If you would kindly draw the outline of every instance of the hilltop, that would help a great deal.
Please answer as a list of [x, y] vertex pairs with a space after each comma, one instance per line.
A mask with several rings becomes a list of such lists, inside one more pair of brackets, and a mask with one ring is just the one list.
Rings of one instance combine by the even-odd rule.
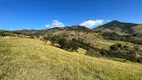
[[136, 35], [137, 34], [138, 35], [142, 29], [141, 28], [141, 24], [131, 23], [125, 22], [121, 22], [116, 20], [112, 20], [114, 21], [105, 24], [101, 26], [99, 26], [96, 28], [92, 29], [93, 31], [98, 32], [115, 32], [121, 35]]

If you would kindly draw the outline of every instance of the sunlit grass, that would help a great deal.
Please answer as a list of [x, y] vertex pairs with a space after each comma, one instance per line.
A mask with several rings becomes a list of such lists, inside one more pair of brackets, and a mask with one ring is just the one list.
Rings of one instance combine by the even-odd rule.
[[49, 42], [46, 46], [42, 41], [35, 39], [30, 39], [14, 38], [10, 38], [8, 39], [0, 39], [0, 79], [3, 80], [142, 80], [142, 65], [137, 63], [123, 63], [115, 61], [98, 58], [88, 57], [90, 56], [81, 55], [81, 52], [85, 52], [81, 49], [80, 48], [79, 54], [76, 52], [70, 52], [51, 46]]

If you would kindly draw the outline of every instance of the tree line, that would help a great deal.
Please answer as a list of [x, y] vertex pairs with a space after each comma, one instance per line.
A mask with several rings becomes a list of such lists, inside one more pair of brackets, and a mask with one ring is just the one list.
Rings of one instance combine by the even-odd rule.
[[126, 42], [130, 42], [134, 44], [138, 44], [142, 45], [142, 39], [141, 38], [137, 38], [130, 35], [120, 35], [114, 32], [105, 32], [101, 34], [104, 38], [104, 39], [111, 40], [117, 40]]

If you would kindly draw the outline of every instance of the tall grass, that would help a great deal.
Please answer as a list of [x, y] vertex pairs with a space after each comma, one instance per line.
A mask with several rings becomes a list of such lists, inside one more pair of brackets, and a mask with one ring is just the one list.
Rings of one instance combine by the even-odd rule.
[[115, 61], [98, 58], [94, 58], [80, 54], [78, 54], [75, 52], [68, 52], [58, 48], [51, 46], [49, 42], [46, 46], [43, 42], [35, 39], [26, 39], [14, 38], [10, 38], [8, 39], [0, 39], [0, 79], [3, 80], [142, 80], [142, 64], [134, 63], [123, 63]]

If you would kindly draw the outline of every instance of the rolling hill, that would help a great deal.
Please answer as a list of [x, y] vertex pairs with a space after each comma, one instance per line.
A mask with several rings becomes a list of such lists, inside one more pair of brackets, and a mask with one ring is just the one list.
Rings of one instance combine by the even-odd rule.
[[46, 45], [41, 41], [37, 39], [16, 38], [15, 38], [10, 38], [6, 39], [0, 39], [0, 79], [3, 80], [141, 80], [142, 78], [142, 64], [135, 63], [129, 62], [124, 62], [126, 63], [99, 58], [95, 58], [76, 53], [77, 52], [69, 52], [56, 47], [51, 46], [49, 41], [47, 45]]

